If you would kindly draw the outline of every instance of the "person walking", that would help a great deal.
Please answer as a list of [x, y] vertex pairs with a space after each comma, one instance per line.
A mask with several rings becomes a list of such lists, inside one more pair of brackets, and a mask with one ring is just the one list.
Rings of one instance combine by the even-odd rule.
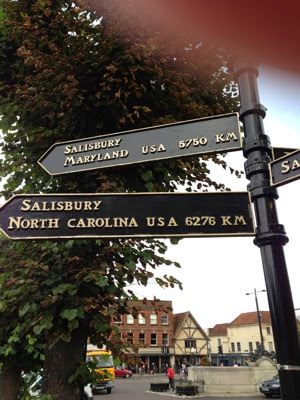
[[174, 390], [173, 386], [174, 378], [174, 371], [170, 364], [169, 367], [167, 371], [167, 375], [169, 379], [169, 389], [173, 391]]

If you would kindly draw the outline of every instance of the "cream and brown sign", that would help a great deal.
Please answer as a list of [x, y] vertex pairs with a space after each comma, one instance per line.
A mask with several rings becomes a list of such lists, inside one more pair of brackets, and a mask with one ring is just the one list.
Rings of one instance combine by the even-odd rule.
[[291, 182], [300, 178], [300, 149], [293, 152], [274, 161], [270, 163], [270, 167], [271, 185], [277, 187], [285, 184]]
[[122, 194], [71, 194], [21, 195], [16, 195], [6, 202], [0, 209], [0, 228], [9, 238], [17, 240], [28, 239], [81, 238], [166, 237], [183, 237], [228, 236], [254, 236], [253, 218], [248, 192], [218, 192], [216, 193], [144, 193]]
[[241, 139], [239, 121], [237, 113], [217, 116], [146, 128], [66, 142], [54, 144], [39, 160], [39, 164], [51, 175], [56, 175], [131, 164], [173, 158], [177, 158], [192, 155], [241, 150]]

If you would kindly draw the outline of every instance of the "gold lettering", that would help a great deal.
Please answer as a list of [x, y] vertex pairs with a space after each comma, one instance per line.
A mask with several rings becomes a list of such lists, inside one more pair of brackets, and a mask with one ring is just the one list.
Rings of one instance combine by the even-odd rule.
[[164, 148], [163, 144], [160, 144], [157, 151], [159, 152], [163, 152], [166, 151], [165, 146]]
[[21, 210], [22, 211], [26, 211], [30, 210], [31, 200], [23, 200], [22, 204], [24, 205], [20, 208]]
[[121, 158], [123, 158], [127, 157], [129, 153], [128, 150], [121, 150]]
[[90, 201], [85, 201], [84, 204], [84, 210], [92, 210], [92, 202]]
[[71, 201], [67, 201], [63, 204], [65, 204], [64, 209], [66, 211], [72, 211], [73, 209], [73, 205]]
[[297, 159], [294, 159], [292, 169], [293, 170], [300, 168], [300, 164]]
[[41, 211], [41, 209], [38, 202], [34, 202], [32, 208], [31, 206], [31, 211]]
[[232, 225], [232, 223], [230, 221], [231, 216], [221, 216], [222, 220], [222, 225]]
[[69, 154], [71, 151], [71, 146], [66, 146], [65, 149], [64, 154]]
[[147, 224], [147, 226], [153, 227], [155, 224], [155, 217], [148, 217], [146, 218]]
[[61, 211], [64, 210], [64, 202], [58, 202], [56, 208], [57, 211]]
[[55, 229], [59, 228], [59, 219], [57, 218], [51, 218], [53, 219], [49, 219], [48, 222], [48, 228], [51, 229]]
[[69, 219], [67, 223], [67, 226], [70, 228], [75, 228], [76, 226], [75, 225], [76, 219]]
[[282, 174], [288, 173], [290, 170], [289, 161], [283, 161], [281, 165], [282, 167]]
[[10, 230], [14, 229], [15, 228], [19, 230], [20, 229], [20, 225], [22, 218], [23, 217], [17, 217], [16, 219], [13, 217], [9, 217], [9, 225], [7, 229]]
[[103, 201], [93, 201], [94, 206], [94, 210], [99, 210], [99, 207], [102, 202]]
[[237, 141], [238, 139], [235, 134], [236, 133], [229, 133], [228, 132], [226, 141], [231, 141], [229, 140]]
[[30, 229], [41, 229], [48, 228], [50, 229], [59, 228], [59, 219], [57, 218], [43, 219], [25, 219], [22, 217], [13, 218], [15, 217], [9, 217], [9, 223], [8, 230], [11, 230], [15, 229], [19, 230], [21, 229], [25, 230]]
[[171, 217], [169, 221], [168, 226], [178, 226], [178, 225], [175, 220], [174, 217]]
[[216, 143], [230, 142], [228, 141], [232, 140], [237, 141], [238, 139], [235, 134], [234, 132], [232, 133], [227, 133], [226, 138], [224, 138], [225, 134], [215, 135], [216, 141]]
[[164, 226], [165, 224], [164, 218], [162, 217], [158, 217], [157, 227], [158, 226]]
[[137, 220], [136, 222], [135, 218], [131, 218], [131, 219], [128, 226], [131, 227], [138, 227]]
[[216, 143], [220, 143], [225, 141], [224, 138], [224, 134], [220, 134], [222, 135], [216, 135]]
[[70, 164], [74, 165], [75, 163], [75, 161], [74, 156], [69, 156], [71, 157], [66, 157], [65, 161], [64, 166], [68, 166], [66, 165]]
[[244, 216], [235, 216], [234, 225], [247, 225], [246, 220], [245, 222]]

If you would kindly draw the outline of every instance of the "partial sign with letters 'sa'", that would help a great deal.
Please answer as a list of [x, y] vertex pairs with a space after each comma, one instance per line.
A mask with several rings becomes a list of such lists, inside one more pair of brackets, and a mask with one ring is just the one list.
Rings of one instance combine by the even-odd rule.
[[296, 150], [296, 151], [278, 159], [274, 161], [269, 164], [270, 169], [271, 185], [277, 187], [296, 180], [300, 178], [300, 150]]

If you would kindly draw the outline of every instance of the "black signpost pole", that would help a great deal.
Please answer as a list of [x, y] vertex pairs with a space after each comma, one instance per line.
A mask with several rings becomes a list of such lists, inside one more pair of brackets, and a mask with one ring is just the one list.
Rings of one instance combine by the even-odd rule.
[[238, 60], [232, 65], [238, 82], [241, 102], [240, 118], [243, 123], [245, 135], [244, 148], [244, 156], [248, 159], [245, 163], [245, 173], [250, 182], [248, 186], [254, 206], [257, 227], [254, 243], [260, 248], [261, 252], [269, 304], [274, 337], [281, 388], [282, 400], [289, 400], [300, 399], [300, 350], [295, 313], [287, 269], [283, 247], [288, 241], [283, 225], [279, 224], [275, 201], [278, 197], [277, 190], [270, 185], [270, 179], [268, 165], [271, 161], [272, 151], [269, 137], [264, 134], [263, 120], [265, 113], [265, 109], [260, 103], [257, 84], [258, 64], [245, 62]]

